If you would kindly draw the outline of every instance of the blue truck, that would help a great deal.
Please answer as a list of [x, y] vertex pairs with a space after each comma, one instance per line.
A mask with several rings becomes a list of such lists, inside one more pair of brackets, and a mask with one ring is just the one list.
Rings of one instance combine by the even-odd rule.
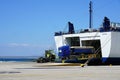
[[87, 58], [96, 57], [97, 57], [95, 53], [95, 51], [94, 47], [90, 46], [84, 47], [80, 47], [76, 46], [72, 47], [65, 45], [67, 46], [62, 46], [58, 48], [59, 53], [58, 54], [58, 55], [61, 60], [66, 60], [64, 61], [68, 63], [68, 62], [72, 63], [71, 62], [75, 63], [80, 62], [85, 62], [85, 61], [89, 59]]

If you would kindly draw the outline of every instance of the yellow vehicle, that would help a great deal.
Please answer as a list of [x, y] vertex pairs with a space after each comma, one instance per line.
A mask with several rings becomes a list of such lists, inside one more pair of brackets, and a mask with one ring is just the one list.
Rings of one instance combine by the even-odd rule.
[[54, 51], [52, 50], [45, 50], [45, 57], [41, 57], [37, 59], [37, 63], [41, 63], [50, 62], [54, 62], [55, 60], [55, 56], [56, 58]]

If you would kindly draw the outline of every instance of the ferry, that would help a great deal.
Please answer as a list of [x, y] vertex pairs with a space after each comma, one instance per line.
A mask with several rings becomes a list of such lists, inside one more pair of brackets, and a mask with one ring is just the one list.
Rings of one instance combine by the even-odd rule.
[[68, 23], [68, 32], [64, 32], [60, 31], [61, 32], [55, 32], [55, 33], [54, 37], [57, 50], [59, 58], [68, 61], [72, 62], [72, 60], [77, 60], [78, 62], [80, 61], [87, 60], [91, 59], [91, 62], [96, 63], [94, 62], [98, 63], [98, 60], [100, 63], [107, 64], [120, 64], [120, 23], [113, 22], [112, 23], [108, 17], [104, 17], [102, 25], [97, 29], [93, 29], [92, 26], [92, 2], [90, 2], [90, 11], [89, 9], [90, 15], [89, 13], [90, 18], [89, 25], [89, 29], [82, 29], [76, 32], [74, 29], [74, 27], [73, 23], [69, 22]]

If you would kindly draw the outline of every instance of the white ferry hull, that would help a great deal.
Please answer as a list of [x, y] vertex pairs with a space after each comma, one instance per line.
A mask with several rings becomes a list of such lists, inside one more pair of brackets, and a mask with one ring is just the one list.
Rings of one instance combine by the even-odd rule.
[[91, 40], [99, 40], [100, 42], [101, 54], [102, 62], [106, 62], [107, 60], [115, 62], [115, 61], [119, 61], [117, 62], [120, 63], [120, 32], [87, 32], [89, 33], [85, 33], [71, 34], [67, 34], [56, 36], [55, 37], [55, 41], [57, 50], [58, 52], [58, 48], [65, 45], [70, 45], [69, 42], [68, 40], [67, 42], [67, 38], [78, 37], [79, 37], [79, 44], [81, 48], [83, 45], [82, 41]]

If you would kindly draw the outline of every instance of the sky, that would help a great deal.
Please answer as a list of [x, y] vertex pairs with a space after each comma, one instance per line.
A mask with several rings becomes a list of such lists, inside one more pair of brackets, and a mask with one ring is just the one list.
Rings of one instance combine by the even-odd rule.
[[[67, 22], [69, 21], [73, 23], [76, 31], [84, 28], [88, 28], [89, 24], [89, 4], [90, 0], [0, 0], [0, 56], [40, 56], [44, 55], [44, 50], [51, 49], [55, 49], [54, 34], [55, 32], [62, 31], [67, 31]], [[120, 0], [91, 0], [93, 3], [93, 27], [95, 28], [99, 28], [103, 21], [103, 19], [106, 15], [112, 22], [120, 22]]]

